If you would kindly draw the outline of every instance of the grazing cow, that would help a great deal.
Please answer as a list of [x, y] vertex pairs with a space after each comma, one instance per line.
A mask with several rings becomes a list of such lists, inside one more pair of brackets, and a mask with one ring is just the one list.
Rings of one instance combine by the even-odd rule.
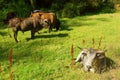
[[42, 29], [44, 27], [49, 26], [49, 21], [46, 19], [41, 19], [37, 17], [31, 17], [27, 18], [23, 18], [25, 19], [18, 18], [14, 18], [10, 20], [9, 21], [9, 26], [12, 27], [14, 34], [14, 38], [16, 42], [18, 42], [17, 37], [18, 30], [19, 31], [23, 31], [21, 32], [29, 31], [30, 29], [31, 33], [31, 39], [33, 39], [35, 34], [36, 31], [37, 33], [37, 31]]
[[75, 61], [76, 64], [76, 62], [80, 62], [82, 65], [83, 63], [84, 69], [87, 73], [88, 72], [100, 73], [106, 70], [106, 58], [105, 53], [106, 51], [99, 50], [90, 48], [91, 49], [82, 49], [82, 50], [78, 56]]
[[57, 20], [57, 17], [55, 13], [50, 12], [46, 12], [40, 11], [42, 12], [37, 11], [39, 12], [35, 12], [31, 13], [30, 17], [39, 17], [37, 16], [41, 15], [41, 19], [46, 19], [50, 20], [50, 24], [49, 31], [47, 32], [49, 32], [53, 29], [51, 28], [56, 28], [56, 31], [59, 30], [60, 26], [60, 22], [58, 18]]
[[18, 16], [16, 12], [9, 12], [6, 14], [6, 18], [3, 20], [4, 24], [8, 24], [9, 20]]

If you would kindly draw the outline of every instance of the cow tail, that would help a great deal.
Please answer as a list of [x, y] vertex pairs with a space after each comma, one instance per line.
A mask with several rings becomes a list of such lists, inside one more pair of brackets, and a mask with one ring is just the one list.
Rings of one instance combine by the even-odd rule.
[[8, 34], [10, 37], [11, 39], [12, 37], [10, 33], [9, 30], [10, 27], [8, 25]]

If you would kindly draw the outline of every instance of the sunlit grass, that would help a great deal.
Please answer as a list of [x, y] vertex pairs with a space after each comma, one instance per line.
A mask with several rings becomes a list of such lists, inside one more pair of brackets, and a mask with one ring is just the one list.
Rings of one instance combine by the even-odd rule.
[[[118, 80], [120, 79], [119, 74], [120, 76], [120, 68], [118, 67], [107, 72], [101, 74], [85, 73], [83, 69], [83, 68], [78, 69], [77, 67], [79, 64], [76, 65], [74, 70], [71, 67], [71, 56], [70, 51], [72, 43], [74, 46], [74, 57], [76, 57], [79, 53], [79, 49], [76, 47], [79, 46], [85, 48], [93, 47], [92, 42], [93, 37], [95, 40], [95, 48], [98, 48], [98, 44], [101, 36], [102, 38], [101, 48], [102, 50], [105, 46], [108, 51], [107, 50], [106, 56], [115, 61], [118, 65], [119, 67], [120, 61], [119, 62], [120, 54], [120, 26], [119, 28], [120, 22], [120, 17], [119, 13], [114, 13], [112, 14], [101, 14], [85, 16], [80, 16], [73, 18], [63, 18], [61, 19], [62, 29], [64, 29], [57, 32], [54, 31], [54, 30], [50, 33], [46, 33], [47, 29], [40, 31], [40, 35], [36, 33], [36, 37], [32, 40], [28, 40], [30, 37], [30, 32], [24, 32], [26, 33], [19, 32], [18, 36], [18, 40], [21, 42], [15, 43], [13, 36], [12, 30], [10, 30], [10, 35], [11, 33], [12, 37], [11, 39], [8, 34], [8, 30], [6, 25], [0, 25], [0, 76], [0, 80], [9, 80], [9, 66], [8, 55], [11, 48], [13, 51], [13, 64], [12, 68], [13, 74], [13, 78], [16, 80], [109, 80], [113, 79], [114, 80]], [[85, 40], [85, 43], [83, 43], [83, 40]]]

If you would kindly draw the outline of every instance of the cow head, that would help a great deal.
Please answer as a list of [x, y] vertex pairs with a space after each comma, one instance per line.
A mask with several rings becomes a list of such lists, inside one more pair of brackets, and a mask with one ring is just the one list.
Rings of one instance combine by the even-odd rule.
[[6, 18], [3, 20], [4, 24], [8, 24], [8, 23], [10, 19], [18, 17], [18, 14], [15, 12], [9, 12], [6, 14]]
[[39, 22], [44, 28], [46, 28], [50, 27], [50, 20], [48, 19], [40, 19]]
[[76, 59], [75, 62], [79, 62], [83, 64], [84, 66], [84, 70], [89, 72], [90, 71], [94, 71], [94, 69], [93, 65], [94, 61], [103, 59], [104, 57], [105, 59], [105, 51], [94, 49], [93, 48], [85, 49], [79, 48], [82, 50]]

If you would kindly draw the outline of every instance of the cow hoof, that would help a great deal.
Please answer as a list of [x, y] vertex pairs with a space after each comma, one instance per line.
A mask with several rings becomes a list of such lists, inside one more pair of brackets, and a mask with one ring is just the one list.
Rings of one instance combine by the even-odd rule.
[[31, 40], [31, 38], [26, 38], [26, 42], [27, 41]]
[[17, 39], [15, 42], [18, 43]]
[[31, 37], [31, 39], [34, 39], [34, 37]]
[[37, 33], [40, 34], [40, 32]]

